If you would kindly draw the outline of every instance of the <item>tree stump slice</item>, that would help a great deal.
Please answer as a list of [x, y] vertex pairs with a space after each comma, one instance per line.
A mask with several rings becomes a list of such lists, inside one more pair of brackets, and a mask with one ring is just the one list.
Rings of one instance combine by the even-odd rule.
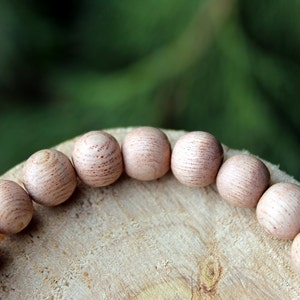
[[[223, 201], [218, 194], [214, 185], [204, 188], [192, 188], [181, 185], [170, 172], [165, 177], [152, 182], [140, 182], [132, 179], [124, 174], [115, 184], [102, 188], [90, 188], [79, 182], [78, 187], [74, 194], [65, 204], [51, 208], [35, 205], [34, 217], [29, 227], [19, 234], [11, 236], [1, 236], [0, 251], [0, 299], [193, 299], [300, 299], [300, 276], [294, 272], [290, 258], [291, 241], [281, 241], [273, 238], [262, 230], [257, 222], [254, 209], [243, 209], [230, 206]], [[265, 162], [270, 170], [272, 183], [280, 181], [299, 183], [270, 163]], [[21, 183], [21, 175], [22, 163], [0, 177]], [[70, 156], [76, 138], [54, 147]], [[131, 128], [107, 130], [120, 142]], [[181, 131], [165, 130], [172, 145], [185, 132]], [[235, 154], [247, 152], [228, 149], [224, 145], [225, 159]]]

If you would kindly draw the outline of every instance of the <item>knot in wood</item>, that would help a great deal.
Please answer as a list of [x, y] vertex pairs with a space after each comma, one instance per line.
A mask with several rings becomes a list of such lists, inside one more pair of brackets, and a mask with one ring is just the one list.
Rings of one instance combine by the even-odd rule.
[[200, 292], [207, 294], [215, 294], [217, 286], [218, 283], [221, 277], [222, 269], [222, 268], [219, 262], [215, 257], [211, 256], [208, 256], [204, 261], [200, 263], [199, 267], [198, 284], [198, 288]]

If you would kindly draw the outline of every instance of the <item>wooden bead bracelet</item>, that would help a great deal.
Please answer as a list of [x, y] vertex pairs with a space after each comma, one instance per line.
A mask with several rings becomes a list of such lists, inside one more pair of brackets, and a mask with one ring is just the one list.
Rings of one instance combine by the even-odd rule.
[[205, 187], [215, 183], [218, 192], [222, 198], [231, 205], [243, 208], [256, 208], [257, 219], [262, 228], [276, 238], [283, 239], [293, 239], [291, 250], [291, 256], [295, 269], [300, 273], [300, 186], [290, 183], [281, 182], [270, 185], [270, 172], [264, 163], [259, 159], [251, 155], [245, 154], [235, 155], [223, 162], [223, 148], [220, 142], [211, 134], [199, 131], [187, 133], [179, 138], [172, 149], [166, 135], [159, 129], [148, 127], [142, 127], [131, 130], [124, 138], [121, 147], [116, 139], [111, 135], [102, 131], [91, 131], [80, 137], [75, 143], [72, 156], [72, 161], [60, 151], [52, 149], [41, 150], [32, 155], [25, 163], [23, 169], [23, 182], [25, 189], [15, 182], [8, 180], [0, 180], [0, 232], [4, 234], [12, 234], [20, 232], [30, 223], [34, 212], [32, 200], [39, 204], [46, 206], [56, 206], [66, 201], [73, 193], [77, 184], [77, 178], [86, 185], [93, 187], [104, 187], [116, 182], [123, 172], [136, 180], [147, 181], [155, 180], [165, 175], [170, 169], [179, 182], [187, 186], [198, 188]]

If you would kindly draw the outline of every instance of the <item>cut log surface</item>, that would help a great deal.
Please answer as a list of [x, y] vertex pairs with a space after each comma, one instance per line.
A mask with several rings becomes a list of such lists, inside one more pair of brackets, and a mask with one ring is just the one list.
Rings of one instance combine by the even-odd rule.
[[[140, 182], [123, 175], [115, 184], [102, 188], [90, 188], [79, 182], [78, 187], [73, 196], [64, 204], [51, 208], [35, 204], [34, 217], [28, 228], [16, 235], [8, 236], [1, 236], [0, 251], [0, 299], [193, 299], [300, 299], [300, 275], [294, 272], [290, 257], [291, 241], [283, 241], [273, 238], [262, 230], [257, 221], [254, 209], [235, 208], [225, 203], [218, 194], [214, 185], [204, 188], [192, 188], [181, 185], [170, 172], [165, 177], [152, 182]], [[270, 170], [272, 183], [281, 181], [299, 183], [270, 163], [265, 162]], [[0, 177], [21, 183], [22, 163]], [[76, 138], [54, 147], [70, 156]], [[116, 137], [120, 143], [130, 128], [106, 130]], [[185, 132], [181, 131], [165, 130], [173, 147], [175, 141]], [[244, 152], [230, 149], [224, 146], [225, 159], [235, 154]]]

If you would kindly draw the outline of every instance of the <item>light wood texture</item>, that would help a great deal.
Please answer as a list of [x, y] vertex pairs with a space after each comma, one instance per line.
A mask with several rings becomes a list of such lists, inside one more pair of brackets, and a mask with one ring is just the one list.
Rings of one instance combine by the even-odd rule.
[[230, 204], [234, 206], [245, 208], [255, 208], [262, 195], [269, 186], [270, 182], [270, 173], [264, 163], [259, 159], [251, 155], [240, 154], [242, 155], [235, 155], [224, 162], [219, 171], [216, 180], [216, 185], [218, 192], [222, 198]]
[[256, 209], [257, 220], [265, 230], [275, 237], [282, 239], [294, 239], [300, 231], [300, 190], [299, 186], [291, 183], [282, 183], [282, 182], [273, 185], [264, 193], [260, 200]]
[[[33, 220], [28, 229], [14, 236], [3, 237], [0, 246], [0, 298], [5, 299], [190, 299], [300, 299], [300, 276], [293, 271], [290, 256], [291, 241], [276, 240], [263, 231], [256, 220], [254, 209], [233, 208], [220, 198], [214, 185], [204, 188], [190, 188], [182, 185], [169, 173], [161, 179], [151, 182], [139, 182], [124, 175], [113, 185], [102, 188], [90, 188], [80, 183], [72, 199], [59, 206], [50, 208], [37, 205]], [[294, 179], [282, 172], [276, 167], [266, 162], [271, 174], [271, 182], [283, 181], [297, 183]], [[22, 163], [1, 177], [20, 182]], [[74, 139], [55, 147], [70, 155], [74, 143]], [[107, 130], [120, 141], [130, 129]], [[172, 144], [185, 132], [177, 131], [165, 131]], [[225, 157], [243, 152], [225, 149]]]
[[195, 131], [186, 134], [179, 138], [173, 147], [171, 163], [171, 169], [174, 176], [183, 184], [192, 187], [205, 187], [213, 183], [216, 179], [217, 174], [223, 159], [223, 148], [219, 141], [212, 135], [208, 133], [199, 131]]
[[151, 181], [162, 177], [170, 170], [171, 149], [168, 137], [160, 129], [152, 127], [138, 127], [128, 133], [124, 138], [122, 142], [122, 150], [124, 165], [124, 170], [126, 174], [132, 178], [143, 181]]
[[72, 152], [72, 160], [78, 176], [82, 182], [91, 187], [101, 187], [109, 185], [116, 181], [121, 176], [123, 169], [122, 155], [119, 143], [112, 135], [102, 131], [90, 131], [77, 139]]
[[68, 157], [62, 152], [52, 149], [44, 149], [33, 154], [24, 164], [22, 175], [23, 182], [26, 189], [34, 201], [45, 206], [56, 206], [68, 200], [73, 193], [77, 185], [77, 178], [76, 173], [72, 164]]

